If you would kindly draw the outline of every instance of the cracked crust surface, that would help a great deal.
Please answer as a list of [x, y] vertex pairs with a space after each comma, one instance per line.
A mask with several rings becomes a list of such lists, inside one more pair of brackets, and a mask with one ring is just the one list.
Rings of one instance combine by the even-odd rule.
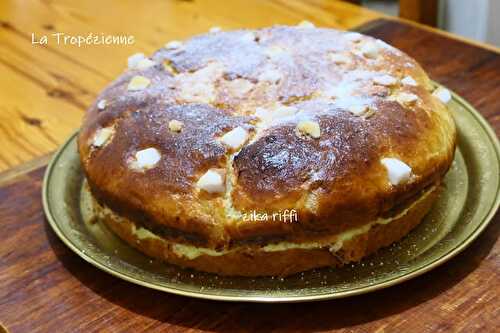
[[[211, 33], [195, 37], [174, 48], [162, 48], [150, 58], [156, 64], [145, 69], [130, 69], [104, 90], [87, 114], [79, 136], [79, 150], [83, 168], [93, 194], [98, 201], [118, 213], [152, 230], [159, 230], [164, 237], [183, 243], [201, 245], [216, 249], [227, 248], [242, 242], [270, 243], [277, 240], [303, 242], [366, 224], [413, 200], [428, 186], [439, 183], [452, 162], [456, 137], [453, 120], [445, 105], [431, 95], [432, 86], [428, 77], [415, 61], [400, 51], [370, 37], [328, 29], [293, 27], [274, 27], [265, 29]], [[412, 180], [394, 187], [387, 181], [387, 171], [379, 161], [385, 157], [396, 157], [412, 168]], [[242, 214], [254, 211], [272, 213], [287, 209], [297, 209], [299, 220], [293, 223], [250, 221], [242, 219]], [[196, 187], [197, 180], [210, 169], [225, 170], [225, 192], [208, 193]], [[155, 166], [141, 172], [130, 168], [128, 162], [136, 151], [151, 147], [156, 148], [162, 157]], [[236, 127], [243, 127], [249, 134], [248, 141], [235, 151], [223, 145], [219, 138]], [[301, 120], [312, 120], [322, 129], [319, 138], [298, 135], [296, 128]], [[113, 134], [103, 146], [96, 147], [91, 144], [97, 130], [113, 127]], [[127, 88], [132, 78], [139, 75], [151, 81], [145, 89], [132, 91]], [[182, 131], [172, 132], [168, 124], [173, 120], [183, 122]], [[417, 101], [401, 102], [400, 93], [415, 94]], [[353, 113], [352, 106], [367, 106], [364, 114]], [[395, 84], [388, 80], [376, 79], [386, 74], [396, 79]], [[258, 109], [267, 110], [271, 118], [259, 116]], [[292, 112], [280, 116], [283, 107], [293, 107]], [[408, 75], [417, 85], [404, 84]], [[103, 109], [96, 106], [103, 100], [107, 101]]]

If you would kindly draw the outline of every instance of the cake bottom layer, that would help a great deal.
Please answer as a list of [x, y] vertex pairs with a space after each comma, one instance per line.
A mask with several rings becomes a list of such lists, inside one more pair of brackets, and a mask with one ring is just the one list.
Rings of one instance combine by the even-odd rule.
[[122, 239], [135, 248], [149, 256], [180, 266], [222, 275], [243, 276], [286, 276], [315, 268], [330, 266], [340, 266], [346, 263], [358, 261], [370, 254], [401, 239], [420, 223], [433, 205], [440, 187], [435, 185], [425, 192], [402, 212], [395, 216], [387, 219], [379, 219], [363, 226], [332, 236], [332, 243], [317, 242], [297, 243], [282, 242], [258, 247], [238, 247], [233, 249], [220, 251], [183, 244], [164, 239], [141, 227], [137, 227], [134, 222], [119, 216], [115, 214], [107, 208], [97, 207], [98, 219], [103, 222]]

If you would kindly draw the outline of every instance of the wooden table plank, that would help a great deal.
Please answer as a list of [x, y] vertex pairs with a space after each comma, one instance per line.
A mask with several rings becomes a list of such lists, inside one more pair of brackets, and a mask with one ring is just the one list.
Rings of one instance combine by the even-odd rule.
[[[148, 330], [153, 332], [208, 331], [287, 331], [392, 332], [496, 332], [500, 327], [500, 240], [500, 215], [498, 214], [479, 238], [463, 253], [435, 270], [403, 284], [370, 294], [339, 300], [301, 304], [261, 304], [227, 303], [197, 300], [154, 291], [119, 280], [87, 264], [60, 242], [44, 220], [40, 199], [41, 181], [44, 168], [0, 174], [0, 234], [4, 235], [0, 248], [0, 322], [13, 332], [87, 332], [102, 331], [119, 332]], [[500, 85], [496, 78], [500, 77], [500, 55], [417, 28], [390, 21], [377, 21], [362, 31], [381, 38], [401, 48], [424, 64], [432, 76], [466, 96], [490, 121], [498, 134], [500, 129], [498, 101], [494, 98], [500, 94]]]
[[[0, 142], [9, 142], [0, 152], [0, 171], [52, 151], [79, 127], [84, 110], [93, 101], [100, 90], [123, 70], [128, 56], [137, 52], [151, 53], [170, 39], [183, 39], [205, 31], [216, 25], [226, 29], [263, 27], [275, 24], [296, 24], [305, 18], [319, 25], [348, 29], [383, 15], [340, 1], [327, 0], [257, 1], [179, 1], [152, 0], [139, 5], [134, 1], [104, 1], [96, 0], [78, 1], [68, 0], [46, 1], [23, 1], [7, 0], [0, 2], [0, 70], [2, 74], [0, 82]], [[51, 38], [47, 46], [31, 45], [31, 33], [36, 36], [49, 35], [57, 32], [85, 36], [90, 33], [110, 35], [135, 35], [135, 45], [104, 46], [100, 45], [81, 47], [69, 45], [57, 45]]]

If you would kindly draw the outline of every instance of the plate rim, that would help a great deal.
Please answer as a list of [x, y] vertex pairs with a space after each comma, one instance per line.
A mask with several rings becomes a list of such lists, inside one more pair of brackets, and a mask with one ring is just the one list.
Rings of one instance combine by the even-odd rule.
[[[407, 281], [423, 274], [441, 265], [465, 250], [487, 227], [497, 212], [500, 205], [500, 183], [497, 187], [496, 197], [483, 220], [467, 237], [464, 241], [451, 249], [440, 257], [430, 262], [425, 266], [416, 269], [401, 276], [391, 278], [387, 280], [373, 285], [365, 286], [343, 291], [324, 293], [315, 295], [279, 296], [235, 296], [196, 292], [160, 285], [142, 280], [128, 274], [114, 270], [82, 251], [65, 235], [52, 215], [48, 197], [50, 177], [61, 154], [77, 135], [80, 130], [77, 130], [57, 149], [47, 166], [43, 177], [42, 196], [42, 204], [47, 221], [60, 240], [75, 253], [80, 257], [95, 267], [120, 279], [145, 287], [177, 295], [209, 300], [239, 302], [276, 303], [288, 303], [327, 300], [341, 298], [363, 294], [383, 289]], [[494, 151], [499, 165], [500, 165], [500, 143], [494, 131], [487, 121], [473, 106], [460, 96], [450, 90], [453, 100], [462, 105], [475, 119], [485, 132]], [[440, 85], [434, 82], [436, 86]]]

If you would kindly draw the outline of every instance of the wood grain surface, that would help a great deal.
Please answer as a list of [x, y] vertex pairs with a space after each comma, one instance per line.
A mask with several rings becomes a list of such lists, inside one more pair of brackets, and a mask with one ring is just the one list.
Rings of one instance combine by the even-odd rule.
[[[1, 0], [0, 8], [0, 142], [5, 143], [0, 152], [0, 171], [55, 150], [67, 137], [79, 127], [83, 113], [101, 90], [124, 70], [128, 56], [137, 52], [151, 53], [172, 39], [183, 39], [206, 31], [213, 26], [219, 26], [225, 29], [265, 27], [275, 24], [296, 24], [303, 20], [310, 20], [321, 26], [348, 29], [382, 16], [376, 13], [342, 1], [324, 0], [255, 0], [250, 2], [243, 0], [222, 1], [194, 0], [149, 0], [138, 5], [134, 0], [103, 1], [99, 0], [76, 1], [72, 0], [31, 1]], [[54, 33], [86, 36], [90, 33], [110, 35], [133, 35], [136, 42], [132, 45], [97, 45], [82, 47], [71, 45], [58, 44], [50, 36]], [[38, 41], [42, 35], [48, 35], [48, 45], [32, 44], [32, 33]]]
[[437, 26], [438, 16], [439, 0], [399, 0], [399, 13], [400, 17], [426, 24], [432, 26]]
[[[370, 294], [344, 299], [314, 303], [273, 305], [267, 304], [227, 303], [191, 299], [151, 290], [122, 281], [98, 270], [75, 255], [58, 239], [45, 221], [40, 198], [43, 168], [36, 168], [44, 159], [26, 166], [25, 172], [0, 174], [0, 233], [4, 236], [0, 245], [0, 323], [12, 332], [157, 332], [210, 331], [225, 332], [260, 331], [419, 332], [498, 332], [500, 328], [500, 240], [500, 218], [498, 214], [481, 236], [464, 252], [441, 267], [403, 284]], [[392, 21], [380, 20], [363, 27], [362, 32], [381, 38], [402, 49], [422, 63], [434, 79], [448, 86], [466, 98], [491, 122], [498, 136], [500, 129], [500, 56], [496, 53], [408, 25]]]

